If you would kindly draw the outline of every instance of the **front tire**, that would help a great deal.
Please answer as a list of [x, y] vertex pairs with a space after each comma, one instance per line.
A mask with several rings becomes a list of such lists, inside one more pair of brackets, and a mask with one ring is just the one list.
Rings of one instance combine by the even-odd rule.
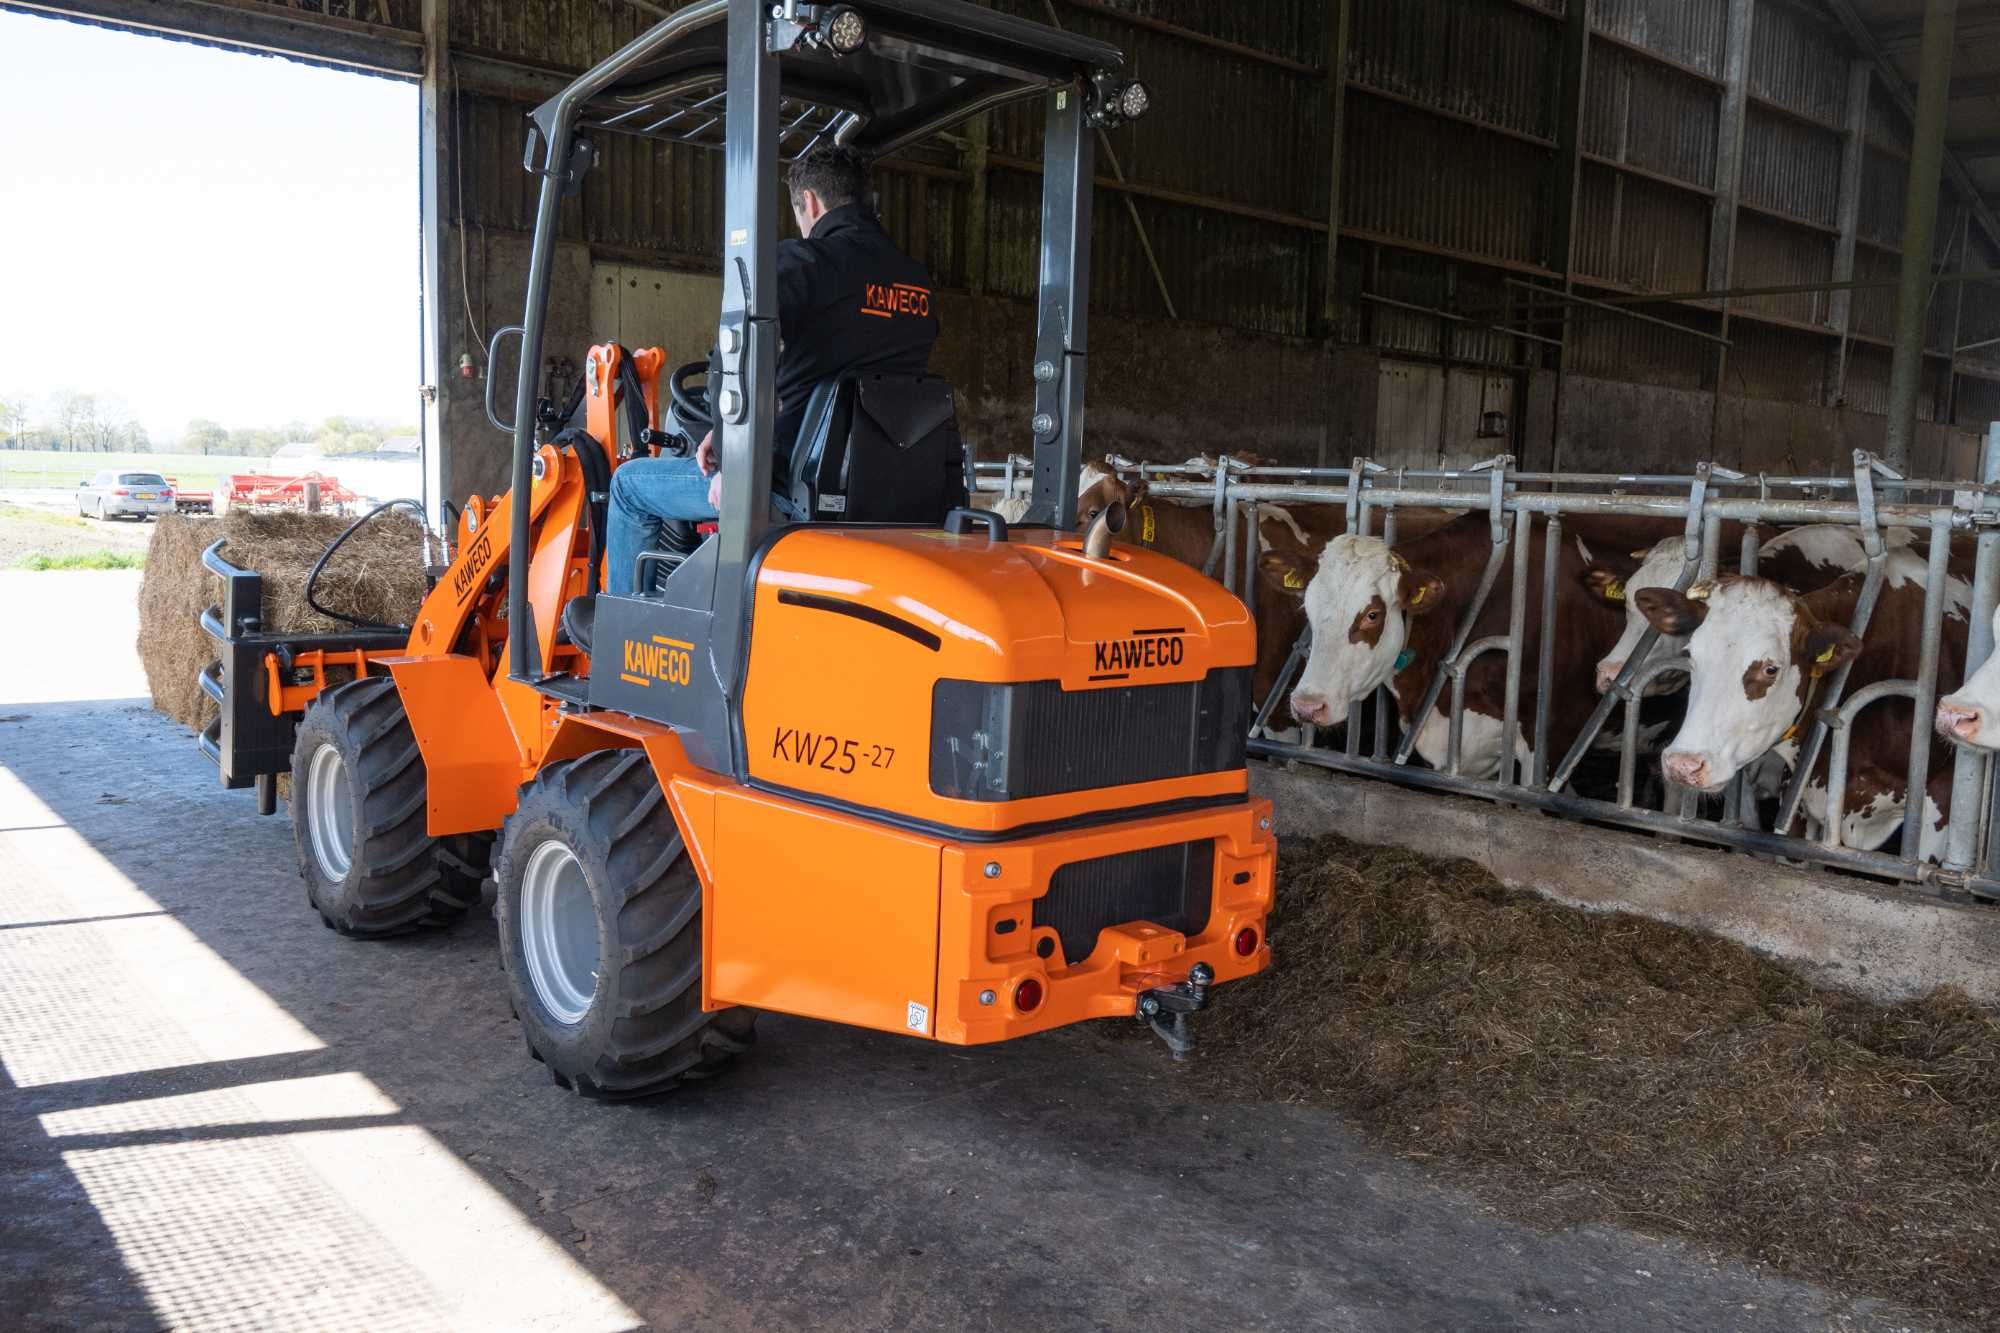
[[452, 922], [479, 901], [481, 880], [476, 856], [465, 852], [477, 839], [432, 839], [427, 832], [426, 776], [423, 762], [392, 678], [372, 675], [333, 688], [312, 701], [298, 725], [292, 762], [293, 823], [300, 866], [310, 901], [330, 928], [356, 938], [384, 937]]
[[701, 886], [649, 758], [640, 750], [608, 750], [542, 771], [502, 830], [496, 873], [503, 965], [530, 1053], [548, 1065], [555, 1082], [588, 1097], [621, 1099], [652, 1095], [713, 1072], [754, 1043], [754, 1012], [738, 1008], [709, 1014], [701, 1008]]

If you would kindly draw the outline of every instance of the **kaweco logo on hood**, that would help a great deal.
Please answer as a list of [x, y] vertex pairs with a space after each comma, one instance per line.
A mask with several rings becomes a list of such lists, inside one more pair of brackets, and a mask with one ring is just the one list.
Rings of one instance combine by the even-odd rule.
[[1185, 660], [1184, 628], [1178, 627], [1134, 630], [1129, 638], [1095, 641], [1092, 680], [1117, 679], [1138, 671], [1177, 667]]

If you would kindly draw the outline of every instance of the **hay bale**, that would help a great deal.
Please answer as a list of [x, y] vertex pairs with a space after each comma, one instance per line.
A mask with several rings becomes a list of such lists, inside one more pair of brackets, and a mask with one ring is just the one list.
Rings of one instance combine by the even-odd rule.
[[1727, 1249], [1797, 1277], [1883, 1295], [1985, 1327], [2000, 1326], [2000, 1135], [2000, 1019], [1953, 990], [1889, 1006], [1821, 987], [1735, 943], [1623, 914], [1587, 913], [1504, 887], [1477, 864], [1327, 837], [1282, 851], [1271, 970], [1231, 988], [1202, 1026], [1203, 1052], [1191, 1072], [1207, 1094], [1335, 1106], [1397, 1152], [1458, 1167], [1538, 1225], [1608, 1222]]
[[[314, 611], [305, 601], [305, 578], [317, 558], [353, 520], [332, 515], [235, 509], [220, 517], [170, 515], [160, 520], [152, 539], [140, 591], [138, 649], [156, 710], [197, 731], [214, 719], [214, 706], [197, 684], [197, 673], [215, 659], [214, 645], [197, 623], [202, 612], [219, 600], [219, 581], [201, 565], [202, 551], [219, 536], [228, 539], [224, 553], [233, 564], [264, 575], [264, 623], [268, 630], [301, 633], [338, 632], [350, 626]], [[395, 512], [376, 518], [346, 543], [320, 578], [317, 592], [322, 604], [367, 619], [396, 624], [409, 623], [425, 595], [420, 525], [407, 513]]]

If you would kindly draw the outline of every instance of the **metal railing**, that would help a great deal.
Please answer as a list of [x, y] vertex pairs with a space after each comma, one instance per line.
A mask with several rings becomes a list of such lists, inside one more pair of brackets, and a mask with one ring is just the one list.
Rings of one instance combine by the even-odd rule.
[[[1144, 477], [1150, 498], [1210, 507], [1215, 534], [1203, 566], [1255, 610], [1265, 505], [1337, 508], [1347, 532], [1380, 536], [1394, 546], [1399, 512], [1416, 509], [1486, 514], [1489, 545], [1477, 586], [1459, 614], [1449, 650], [1404, 724], [1387, 686], [1376, 691], [1373, 753], [1362, 754], [1365, 700], [1351, 704], [1340, 748], [1277, 741], [1269, 733], [1309, 652], [1309, 631], [1301, 636], [1252, 722], [1250, 753], [1545, 811], [1572, 818], [1864, 873], [1957, 895], [2000, 898], [2000, 840], [1987, 753], [1959, 746], [1945, 842], [1934, 861], [1921, 857], [1920, 846], [1953, 534], [1977, 533], [1965, 672], [1968, 677], [1993, 650], [1990, 620], [2000, 593], [2000, 421], [1988, 433], [1978, 482], [1905, 479], [1859, 450], [1846, 477], [1747, 475], [1705, 463], [1688, 475], [1520, 472], [1507, 455], [1460, 469], [1390, 469], [1361, 457], [1344, 469], [1259, 466], [1227, 457], [1163, 464], [1113, 457], [1106, 462], [1123, 477]], [[1668, 786], [1660, 811], [1639, 805], [1640, 698], [1659, 676], [1689, 669], [1685, 655], [1655, 656], [1659, 630], [1649, 626], [1576, 737], [1550, 767], [1550, 719], [1557, 636], [1554, 612], [1543, 615], [1536, 643], [1525, 642], [1532, 540], [1542, 526], [1541, 606], [1559, 607], [1557, 576], [1566, 515], [1680, 520], [1682, 563], [1672, 586], [1679, 592], [1718, 573], [1724, 522], [1744, 524], [1736, 569], [1754, 575], [1761, 545], [1777, 525], [1837, 524], [1855, 527], [1865, 555], [1862, 587], [1848, 628], [1864, 636], [1880, 595], [1897, 528], [1924, 534], [1929, 543], [1917, 678], [1876, 682], [1844, 699], [1851, 662], [1828, 676], [1813, 699], [1771, 829], [1761, 828], [1751, 770], [1732, 778], [1712, 818], [1695, 792]], [[1895, 852], [1842, 845], [1842, 798], [1857, 715], [1894, 697], [1913, 705], [1901, 840]], [[1479, 778], [1460, 772], [1468, 673], [1478, 659], [1498, 652], [1506, 662], [1497, 775]], [[1622, 706], [1615, 792], [1601, 798], [1571, 790], [1578, 768]], [[1440, 703], [1447, 709], [1447, 746], [1441, 769], [1411, 763], [1420, 729]], [[1022, 494], [1031, 473], [1025, 459], [976, 465], [978, 490]], [[1796, 835], [1806, 789], [1823, 748], [1828, 762], [1825, 819]], [[1470, 638], [1503, 574], [1509, 578], [1507, 633]], [[1522, 717], [1523, 681], [1534, 671], [1534, 716]], [[1525, 732], [1529, 756], [1524, 771], [1515, 759]]]

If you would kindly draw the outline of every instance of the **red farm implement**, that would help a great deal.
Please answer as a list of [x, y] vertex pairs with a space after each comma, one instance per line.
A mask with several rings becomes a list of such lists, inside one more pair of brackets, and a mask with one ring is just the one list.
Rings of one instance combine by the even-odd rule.
[[208, 490], [195, 490], [183, 488], [176, 477], [164, 478], [173, 493], [176, 511], [180, 513], [209, 513], [214, 511], [214, 493]]
[[356, 492], [340, 484], [337, 479], [317, 472], [299, 475], [230, 474], [216, 490], [215, 510], [245, 506], [262, 508], [331, 509], [342, 513], [360, 498]]

